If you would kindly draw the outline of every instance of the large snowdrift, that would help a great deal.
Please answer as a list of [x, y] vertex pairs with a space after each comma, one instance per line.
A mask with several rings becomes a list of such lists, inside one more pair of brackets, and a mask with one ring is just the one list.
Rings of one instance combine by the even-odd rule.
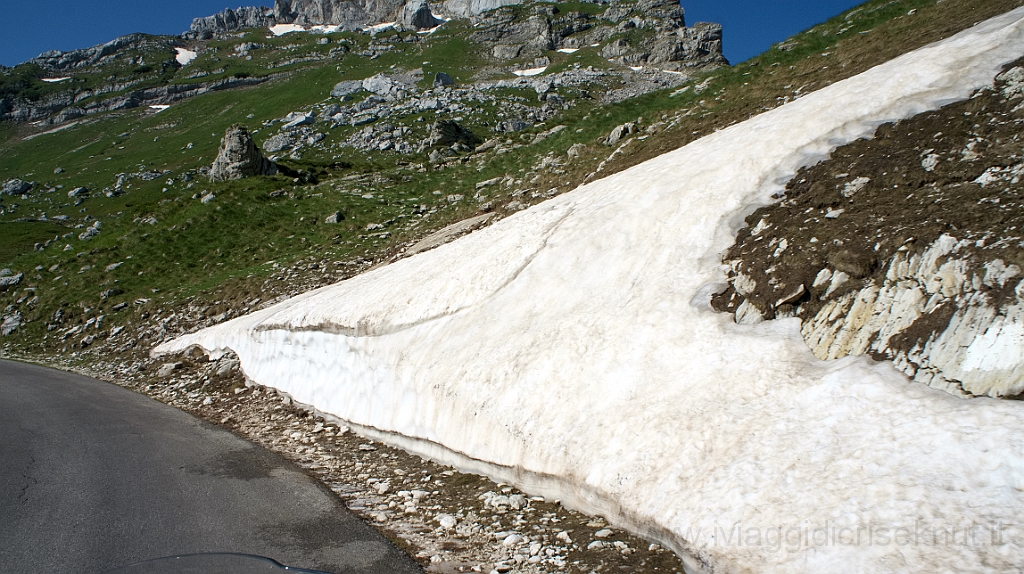
[[878, 124], [938, 107], [991, 82], [1001, 65], [1024, 55], [1024, 8], [630, 169], [526, 210], [453, 243], [160, 346], [155, 353], [172, 353], [197, 345], [215, 354], [236, 351], [247, 376], [347, 421], [379, 431], [409, 449], [523, 486], [660, 539], [682, 554], [690, 569], [723, 572], [971, 572], [1012, 570], [1024, 563], [1024, 533], [1015, 525], [1024, 509], [1024, 404], [985, 399], [964, 400], [909, 382], [887, 365], [859, 357], [821, 363], [802, 342], [795, 319], [742, 327], [708, 308], [709, 293], [726, 278], [719, 261], [747, 209], [770, 198], [798, 168], [823, 158], [836, 146], [870, 134]]

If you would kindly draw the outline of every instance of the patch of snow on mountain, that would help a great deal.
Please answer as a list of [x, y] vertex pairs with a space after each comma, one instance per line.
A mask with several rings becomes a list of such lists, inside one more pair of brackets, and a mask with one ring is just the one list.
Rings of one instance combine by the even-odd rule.
[[187, 65], [197, 57], [197, 52], [189, 50], [182, 48], [176, 48], [176, 59], [179, 64], [183, 66]]
[[522, 77], [527, 77], [539, 75], [546, 71], [547, 67], [541, 67], [519, 70], [514, 70], [513, 73], [514, 75]]
[[269, 28], [270, 32], [275, 36], [281, 36], [289, 33], [298, 32], [302, 32], [306, 30], [303, 26], [292, 24], [277, 24]]
[[800, 167], [824, 158], [838, 145], [871, 134], [878, 124], [938, 107], [991, 83], [1001, 65], [1024, 55], [1024, 9], [1020, 9], [652, 160], [530, 208], [452, 243], [168, 343], [153, 352], [170, 353], [198, 345], [216, 355], [233, 349], [248, 377], [422, 454], [555, 498], [666, 543], [682, 555], [690, 572], [989, 572], [1017, 570], [1024, 555], [1024, 403], [986, 399], [963, 400], [910, 382], [887, 364], [854, 357], [830, 362], [817, 361], [802, 341], [796, 318], [745, 326], [710, 310], [708, 297], [726, 281], [720, 258], [750, 205], [766, 203]]

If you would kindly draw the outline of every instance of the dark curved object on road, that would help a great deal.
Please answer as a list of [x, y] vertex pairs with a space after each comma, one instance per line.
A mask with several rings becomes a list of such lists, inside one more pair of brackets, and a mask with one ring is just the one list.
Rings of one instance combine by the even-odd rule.
[[216, 554], [203, 554], [168, 557], [139, 563], [109, 571], [104, 574], [327, 574], [319, 571], [286, 567], [271, 559], [255, 556], [240, 554], [220, 553]]
[[284, 564], [339, 574], [423, 574], [412, 559], [351, 513], [332, 492], [281, 457], [181, 411], [115, 385], [72, 374], [9, 361], [0, 361], [0, 573], [96, 574], [158, 557], [211, 553], [235, 553], [265, 556]]

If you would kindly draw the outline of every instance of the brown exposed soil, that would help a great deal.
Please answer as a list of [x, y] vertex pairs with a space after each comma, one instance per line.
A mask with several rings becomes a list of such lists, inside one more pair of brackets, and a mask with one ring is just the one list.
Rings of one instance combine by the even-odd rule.
[[[900, 122], [881, 125], [872, 139], [857, 141], [836, 150], [828, 160], [800, 171], [787, 187], [780, 203], [759, 209], [750, 215], [725, 259], [732, 267], [730, 288], [712, 298], [718, 311], [735, 312], [745, 300], [754, 305], [764, 319], [793, 316], [810, 320], [828, 302], [872, 283], [882, 285], [888, 266], [898, 252], [919, 253], [944, 234], [975, 243], [957, 252], [957, 258], [970, 260], [974, 269], [984, 276], [983, 264], [1001, 258], [1006, 265], [1024, 265], [1024, 181], [1012, 171], [1024, 164], [1024, 95], [1015, 82], [1004, 79], [967, 100]], [[954, 310], [946, 304], [919, 319], [912, 327], [890, 341], [892, 352], [906, 351], [947, 327]], [[814, 285], [817, 274], [824, 269], [846, 272], [850, 280], [826, 295], [829, 283]], [[1011, 284], [1001, 288], [981, 287], [990, 305], [997, 306], [1016, 297]], [[737, 292], [736, 277], [752, 278], [757, 288], [744, 294]], [[1005, 71], [1024, 64], [1022, 59], [1006, 67]]]

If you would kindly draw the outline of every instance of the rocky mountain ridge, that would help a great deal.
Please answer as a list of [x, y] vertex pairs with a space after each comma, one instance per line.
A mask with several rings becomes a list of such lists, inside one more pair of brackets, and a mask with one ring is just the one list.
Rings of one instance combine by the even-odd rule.
[[[93, 48], [68, 52], [47, 52], [19, 67], [0, 95], [0, 120], [56, 125], [97, 113], [151, 106], [165, 106], [206, 92], [253, 86], [297, 67], [327, 65], [348, 57], [373, 59], [404, 44], [422, 42], [415, 30], [441, 23], [424, 0], [358, 4], [348, 0], [278, 0], [272, 8], [237, 8], [194, 21], [192, 29], [179, 38], [133, 34]], [[479, 88], [495, 83], [487, 78], [510, 68], [547, 68], [552, 52], [572, 53], [584, 49], [598, 50], [602, 58], [616, 66], [601, 72], [613, 101], [682, 83], [694, 72], [729, 64], [722, 55], [722, 28], [718, 24], [700, 23], [687, 28], [682, 7], [672, 0], [617, 0], [588, 11], [561, 11], [556, 4], [530, 2], [498, 7], [471, 15], [466, 39], [488, 57], [474, 84]], [[388, 18], [398, 18], [399, 24], [387, 34], [373, 34], [365, 49], [355, 49], [352, 42], [323, 35], [313, 46], [329, 47], [303, 56], [284, 57], [295, 52], [294, 43], [276, 47], [232, 37], [244, 30], [289, 23], [304, 27], [328, 24], [356, 30]], [[225, 55], [210, 55], [212, 70], [201, 70], [181, 55], [210, 53], [207, 42], [215, 38], [237, 44]], [[251, 61], [253, 52], [262, 50], [268, 62], [253, 71], [228, 73], [223, 65], [215, 67], [227, 57]], [[467, 8], [454, 5], [460, 12], [482, 10], [492, 4], [476, 3]], [[620, 77], [625, 89], [612, 87]], [[546, 75], [548, 85], [561, 82]], [[542, 97], [551, 89], [538, 89]], [[665, 72], [680, 72], [672, 78]]]

